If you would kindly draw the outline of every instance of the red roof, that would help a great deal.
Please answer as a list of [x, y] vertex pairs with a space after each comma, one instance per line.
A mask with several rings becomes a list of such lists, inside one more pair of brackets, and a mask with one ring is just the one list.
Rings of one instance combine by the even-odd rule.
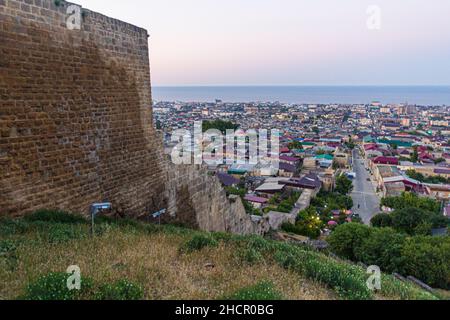
[[379, 157], [375, 157], [377, 158], [373, 159], [373, 163], [378, 164], [394, 165], [398, 165], [399, 163], [399, 162], [398, 158], [392, 157], [385, 157], [381, 156]]
[[264, 204], [268, 202], [268, 199], [260, 197], [248, 195], [243, 198], [247, 201], [257, 203]]
[[427, 153], [424, 152], [419, 155], [419, 159], [422, 159], [420, 160], [426, 159], [433, 160], [434, 158], [433, 156]]
[[368, 144], [364, 145], [364, 149], [367, 151], [368, 150], [373, 150], [378, 148], [377, 144], [375, 144], [371, 143], [373, 144]]
[[418, 146], [417, 150], [419, 151], [417, 152], [423, 152], [428, 151], [428, 148], [425, 146]]
[[327, 146], [330, 147], [335, 148], [341, 146], [341, 143], [335, 142], [333, 143], [327, 143]]

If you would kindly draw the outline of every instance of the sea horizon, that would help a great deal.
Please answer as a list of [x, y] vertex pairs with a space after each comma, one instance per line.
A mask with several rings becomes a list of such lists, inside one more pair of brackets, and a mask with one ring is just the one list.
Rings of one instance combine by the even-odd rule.
[[168, 85], [164, 86], [152, 86], [153, 100], [158, 101], [207, 102], [214, 102], [216, 99], [231, 103], [246, 102], [276, 102], [294, 104], [369, 104], [376, 101], [386, 104], [397, 104], [404, 103], [428, 106], [435, 106], [450, 105], [450, 85], [187, 85], [183, 86]]

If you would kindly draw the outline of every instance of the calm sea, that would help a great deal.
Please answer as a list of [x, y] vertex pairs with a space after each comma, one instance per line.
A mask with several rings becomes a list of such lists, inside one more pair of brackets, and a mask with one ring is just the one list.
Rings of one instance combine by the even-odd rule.
[[156, 86], [152, 88], [154, 101], [212, 102], [219, 99], [225, 102], [273, 102], [278, 101], [284, 103], [289, 103], [326, 104], [330, 103], [351, 104], [366, 104], [375, 101], [379, 101], [386, 104], [395, 103], [406, 103], [424, 105], [450, 105], [450, 86], [212, 86], [182, 87], [166, 87]]

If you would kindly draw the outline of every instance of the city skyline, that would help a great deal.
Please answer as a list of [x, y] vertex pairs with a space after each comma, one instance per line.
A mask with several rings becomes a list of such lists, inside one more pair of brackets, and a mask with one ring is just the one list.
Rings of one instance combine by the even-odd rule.
[[[349, 0], [337, 3], [327, 0], [311, 1], [275, 1], [271, 0], [242, 2], [234, 0], [223, 2], [199, 0], [196, 6], [181, 0], [163, 1], [146, 1], [136, 0], [127, 2], [111, 0], [75, 0], [82, 6], [148, 29], [150, 34], [150, 57], [152, 73], [152, 82], [156, 86], [287, 85], [450, 85], [450, 42], [442, 40], [450, 38], [450, 23], [445, 14], [450, 11], [450, 2], [438, 0], [431, 5], [424, 0], [402, 1], [393, 2], [384, 0], [372, 1]], [[367, 25], [372, 11], [367, 9], [376, 5], [380, 10], [380, 30], [370, 30]]]

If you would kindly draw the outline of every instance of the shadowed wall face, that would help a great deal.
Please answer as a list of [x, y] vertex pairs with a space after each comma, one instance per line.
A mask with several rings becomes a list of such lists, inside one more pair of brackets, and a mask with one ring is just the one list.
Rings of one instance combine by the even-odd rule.
[[63, 2], [58, 6], [51, 0], [30, 0], [26, 1], [0, 0], [0, 206], [2, 215], [21, 215], [40, 208], [56, 208], [87, 213], [90, 203], [108, 200], [125, 213], [142, 213], [160, 206], [164, 175], [161, 165], [160, 140], [154, 131], [152, 123], [147, 34], [146, 30], [83, 9], [81, 30], [68, 30], [66, 24], [68, 3]]
[[101, 201], [111, 201], [115, 211], [122, 215], [150, 220], [149, 214], [167, 207], [167, 213], [162, 220], [210, 231], [226, 231], [242, 234], [267, 232], [268, 225], [265, 220], [254, 223], [246, 213], [240, 200], [230, 203], [218, 179], [193, 166], [174, 166], [163, 155], [162, 137], [155, 131], [152, 125], [148, 36], [145, 30], [87, 10], [82, 11], [81, 30], [69, 30], [66, 24], [68, 3], [62, 1], [57, 7], [52, 0], [0, 0], [0, 216], [16, 216], [25, 215], [39, 209], [59, 209], [88, 215], [90, 204]]

